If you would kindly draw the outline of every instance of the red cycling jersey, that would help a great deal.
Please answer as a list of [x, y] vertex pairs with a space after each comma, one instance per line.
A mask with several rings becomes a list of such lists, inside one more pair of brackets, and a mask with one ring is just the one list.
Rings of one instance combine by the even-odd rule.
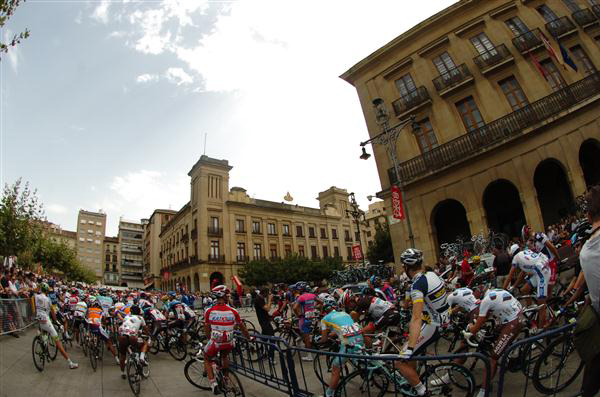
[[234, 309], [225, 304], [218, 304], [205, 311], [205, 323], [210, 325], [211, 329], [210, 341], [206, 346], [204, 351], [207, 356], [214, 356], [220, 350], [230, 351], [233, 347], [233, 333], [236, 325], [241, 324], [241, 319], [238, 312]]

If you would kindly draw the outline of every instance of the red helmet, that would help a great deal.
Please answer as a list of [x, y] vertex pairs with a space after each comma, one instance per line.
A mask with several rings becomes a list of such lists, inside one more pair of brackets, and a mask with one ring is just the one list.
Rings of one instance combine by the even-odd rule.
[[224, 285], [218, 285], [212, 289], [212, 294], [215, 299], [226, 297], [225, 296], [230, 294], [230, 290]]
[[529, 225], [525, 225], [522, 227], [521, 234], [521, 235], [523, 242], [527, 242], [529, 239], [531, 235], [532, 231], [531, 227]]

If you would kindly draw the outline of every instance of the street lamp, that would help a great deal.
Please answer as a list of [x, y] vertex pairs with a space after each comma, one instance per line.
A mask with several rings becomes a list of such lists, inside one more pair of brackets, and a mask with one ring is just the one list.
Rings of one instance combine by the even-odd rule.
[[354, 220], [356, 224], [358, 241], [362, 255], [362, 261], [364, 267], [365, 265], [365, 254], [362, 248], [362, 242], [360, 232], [360, 223], [365, 221], [365, 213], [359, 207], [356, 201], [354, 191], [349, 194], [350, 198], [350, 202], [351, 210], [346, 209], [346, 215], [351, 216]]
[[376, 122], [383, 129], [381, 133], [366, 141], [360, 143], [362, 150], [361, 159], [366, 160], [371, 156], [366, 151], [365, 146], [370, 143], [375, 143], [385, 146], [387, 152], [393, 165], [396, 178], [396, 183], [403, 197], [402, 203], [403, 207], [403, 211], [406, 217], [410, 243], [413, 248], [415, 245], [411, 222], [404, 192], [404, 187], [400, 180], [400, 176], [397, 156], [396, 143], [398, 137], [404, 128], [410, 124], [414, 133], [420, 132], [420, 127], [415, 119], [415, 115], [411, 115], [401, 121], [395, 126], [390, 128], [389, 123], [389, 115], [382, 98], [377, 98], [372, 101], [375, 110]]

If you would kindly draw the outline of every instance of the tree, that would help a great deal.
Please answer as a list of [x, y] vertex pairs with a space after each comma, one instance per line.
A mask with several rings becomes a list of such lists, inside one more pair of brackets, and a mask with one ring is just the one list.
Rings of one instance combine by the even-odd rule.
[[[0, 0], [0, 28], [4, 27], [17, 8], [21, 2], [21, 0]], [[25, 29], [24, 31], [14, 35], [9, 41], [5, 43], [0, 40], [0, 53], [7, 53], [10, 47], [14, 47], [23, 40], [29, 37], [30, 33], [28, 29]]]
[[0, 254], [6, 256], [13, 255], [17, 255], [31, 250], [37, 241], [41, 238], [42, 232], [42, 222], [45, 221], [43, 207], [37, 197], [37, 190], [31, 190], [28, 182], [23, 186], [20, 178], [11, 187], [6, 183], [0, 203]]
[[377, 224], [376, 227], [375, 236], [373, 244], [368, 248], [367, 257], [371, 264], [375, 264], [382, 260], [385, 263], [394, 262], [394, 257], [390, 232], [388, 223], [384, 224]]

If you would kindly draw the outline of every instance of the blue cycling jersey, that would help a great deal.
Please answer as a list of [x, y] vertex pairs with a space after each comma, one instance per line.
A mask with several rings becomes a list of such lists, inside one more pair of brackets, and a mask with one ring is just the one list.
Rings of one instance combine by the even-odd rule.
[[325, 330], [329, 329], [336, 333], [343, 345], [362, 346], [363, 342], [362, 330], [359, 324], [354, 322], [351, 316], [345, 312], [339, 311], [332, 311], [321, 320], [321, 330]]

